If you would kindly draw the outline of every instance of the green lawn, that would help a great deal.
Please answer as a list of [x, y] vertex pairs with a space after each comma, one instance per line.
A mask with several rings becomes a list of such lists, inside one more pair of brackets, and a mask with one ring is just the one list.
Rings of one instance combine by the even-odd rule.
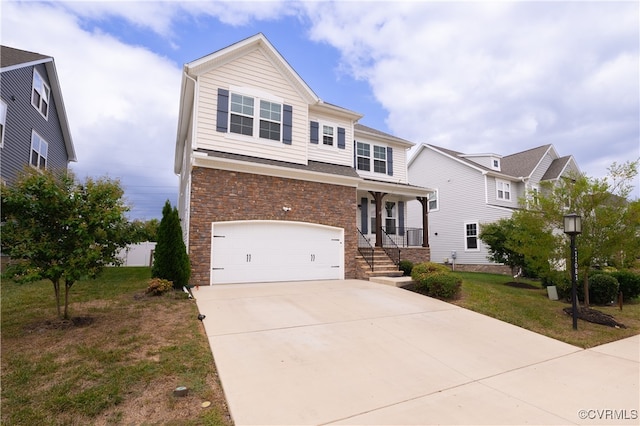
[[[617, 321], [627, 326], [627, 329], [618, 329], [578, 320], [578, 331], [572, 330], [572, 318], [562, 311], [571, 304], [561, 301], [551, 301], [547, 296], [546, 289], [525, 289], [508, 286], [507, 282], [513, 281], [512, 277], [494, 274], [457, 272], [463, 277], [462, 295], [461, 299], [451, 302], [457, 305], [504, 321], [562, 341], [584, 348], [592, 347], [634, 335], [640, 334], [640, 302], [636, 299], [633, 303], [625, 304], [621, 312], [617, 306], [590, 306], [593, 308], [614, 316]], [[540, 287], [539, 282], [520, 280]]]
[[[152, 297], [143, 295], [150, 275], [149, 268], [108, 268], [98, 280], [77, 282], [70, 291], [70, 316], [84, 320], [85, 324], [75, 325], [57, 318], [52, 284], [47, 281], [21, 285], [3, 279], [1, 290], [2, 424], [22, 425], [105, 424], [184, 424], [188, 425], [231, 424], [218, 380], [212, 356], [201, 322], [197, 320], [196, 301], [188, 300], [185, 292], [172, 292], [168, 296]], [[175, 398], [172, 392], [178, 386], [188, 386], [190, 394], [184, 398]], [[213, 403], [207, 408], [201, 408], [204, 400]]]

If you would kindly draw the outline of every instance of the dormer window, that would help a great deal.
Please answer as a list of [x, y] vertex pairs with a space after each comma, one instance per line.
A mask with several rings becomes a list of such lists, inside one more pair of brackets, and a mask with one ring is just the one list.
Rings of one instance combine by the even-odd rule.
[[45, 83], [38, 71], [34, 69], [33, 75], [32, 98], [32, 104], [40, 113], [44, 118], [48, 117], [49, 104], [50, 98], [50, 90], [49, 86]]
[[492, 168], [496, 170], [500, 170], [500, 160], [498, 159], [492, 159]]

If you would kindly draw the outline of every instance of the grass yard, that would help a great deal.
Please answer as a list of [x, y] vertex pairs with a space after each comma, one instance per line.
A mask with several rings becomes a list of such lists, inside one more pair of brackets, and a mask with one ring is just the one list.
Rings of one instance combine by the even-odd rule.
[[[623, 324], [628, 328], [620, 329], [578, 320], [578, 331], [572, 330], [572, 317], [564, 313], [562, 309], [571, 305], [562, 301], [551, 301], [547, 296], [546, 289], [526, 289], [507, 286], [507, 282], [513, 281], [512, 277], [492, 274], [457, 272], [463, 277], [462, 298], [451, 303], [487, 315], [579, 347], [588, 348], [635, 335], [640, 333], [640, 300], [636, 299], [631, 303], [625, 304], [621, 312], [618, 306], [590, 306], [593, 308], [613, 316], [619, 323]], [[541, 284], [532, 281], [520, 280], [538, 286]]]
[[[21, 285], [3, 280], [1, 290], [1, 356], [2, 404], [1, 423], [9, 425], [162, 424], [201, 425], [232, 425], [203, 326], [197, 318], [197, 305], [181, 291], [157, 297], [144, 295], [150, 273], [150, 268], [108, 268], [99, 279], [75, 283], [70, 292], [70, 312], [73, 322], [57, 320], [52, 283], [45, 281]], [[189, 390], [187, 397], [173, 397], [173, 389], [185, 385]], [[212, 402], [207, 409], [200, 405], [205, 401]]]

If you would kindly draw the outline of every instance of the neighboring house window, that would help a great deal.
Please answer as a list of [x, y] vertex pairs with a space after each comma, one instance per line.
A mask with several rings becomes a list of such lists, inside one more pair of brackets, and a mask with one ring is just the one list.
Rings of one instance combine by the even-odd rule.
[[282, 108], [281, 104], [260, 100], [260, 137], [271, 140], [280, 141], [280, 139], [282, 116], [281, 110]]
[[379, 173], [387, 173], [386, 156], [386, 147], [374, 146], [374, 172]]
[[334, 127], [326, 125], [322, 125], [323, 132], [322, 133], [323, 145], [329, 146], [333, 146], [334, 144]]
[[465, 250], [478, 250], [478, 223], [465, 223]]
[[532, 186], [531, 191], [532, 204], [537, 205], [539, 204], [539, 187], [535, 186]]
[[48, 117], [48, 113], [50, 96], [50, 90], [49, 86], [45, 83], [38, 71], [34, 69], [33, 77], [32, 98], [32, 105], [46, 118]]
[[6, 124], [7, 105], [5, 102], [0, 100], [0, 147], [3, 147], [4, 141], [5, 128]]
[[497, 199], [499, 200], [503, 200], [510, 201], [511, 199], [511, 185], [509, 182], [503, 181], [498, 181], [496, 182], [497, 194]]
[[32, 130], [31, 151], [31, 157], [30, 164], [34, 167], [42, 170], [46, 169], [47, 162], [48, 148], [48, 144], [39, 134]]
[[438, 210], [438, 192], [436, 189], [436, 191], [429, 194], [428, 203], [428, 211], [434, 211]]
[[493, 159], [492, 161], [492, 165], [493, 169], [500, 170], [500, 161], [497, 159]]
[[365, 143], [357, 142], [357, 170], [370, 171], [370, 145]]

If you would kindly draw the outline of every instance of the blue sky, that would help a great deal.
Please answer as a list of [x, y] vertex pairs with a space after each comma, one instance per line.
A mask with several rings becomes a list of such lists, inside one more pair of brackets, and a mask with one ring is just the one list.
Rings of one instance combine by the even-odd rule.
[[186, 1], [61, 2], [3, 1], [0, 11], [2, 44], [54, 56], [79, 161], [71, 166], [80, 177], [107, 175], [121, 180], [132, 208], [131, 218], [159, 218], [165, 200], [177, 201], [177, 177], [172, 173], [182, 65], [261, 31], [322, 100], [365, 114], [361, 123], [415, 142], [433, 144], [468, 153], [494, 153], [506, 155], [552, 142], [560, 155], [574, 155], [582, 171], [593, 177], [604, 177], [612, 163], [640, 158], [639, 64], [640, 16], [639, 2], [417, 2], [242, 1], [227, 2]]

